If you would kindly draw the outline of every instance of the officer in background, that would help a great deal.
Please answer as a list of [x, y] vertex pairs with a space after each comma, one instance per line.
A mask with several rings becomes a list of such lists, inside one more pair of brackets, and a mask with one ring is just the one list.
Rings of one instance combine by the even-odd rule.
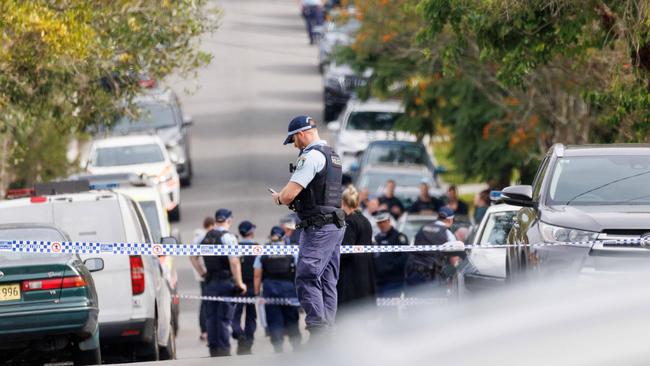
[[[205, 256], [204, 261], [206, 269], [206, 289], [207, 296], [232, 296], [244, 294], [248, 291], [242, 278], [241, 263], [238, 256]], [[208, 345], [211, 357], [230, 356], [230, 328], [233, 316], [234, 307], [232, 303], [224, 302], [210, 301], [206, 310], [206, 318], [208, 338]], [[232, 224], [232, 211], [223, 208], [216, 211], [215, 216], [215, 227], [209, 231], [201, 242], [202, 245], [237, 245], [237, 238], [228, 231]]]
[[[453, 252], [437, 252], [417, 252], [409, 253], [406, 266], [406, 279], [407, 291], [417, 290], [417, 296], [423, 296], [441, 294], [444, 289], [443, 285], [453, 273], [449, 271], [453, 268], [449, 263], [450, 259], [464, 254]], [[415, 237], [415, 245], [440, 245], [450, 242], [456, 241], [454, 234], [448, 229], [452, 226], [454, 219], [454, 211], [448, 207], [442, 207], [438, 213], [438, 220], [423, 226], [418, 232]]]
[[[262, 293], [265, 298], [296, 298], [295, 278], [297, 257], [291, 255], [256, 256], [255, 263], [255, 278], [254, 285], [256, 296]], [[266, 320], [272, 344], [276, 353], [283, 353], [284, 336], [288, 335], [294, 351], [301, 346], [301, 335], [299, 329], [299, 312], [297, 306], [273, 305], [266, 304], [265, 308]], [[271, 230], [269, 244], [284, 245], [284, 230], [278, 226], [274, 226]]]
[[295, 211], [301, 220], [296, 228], [303, 229], [299, 242], [300, 247], [296, 275], [296, 285], [298, 297], [306, 315], [307, 329], [313, 334], [326, 329], [334, 324], [337, 308], [337, 284], [340, 261], [340, 246], [344, 235], [345, 215], [341, 209], [342, 177], [341, 159], [332, 148], [327, 145], [326, 141], [320, 139], [314, 119], [307, 116], [298, 116], [289, 123], [288, 135], [283, 144], [293, 143], [300, 152], [292, 176], [286, 186], [278, 193], [273, 193], [272, 198], [275, 203], [287, 205]]
[[[236, 304], [235, 307], [232, 325], [232, 337], [238, 341], [237, 355], [250, 354], [254, 340], [254, 336], [257, 326], [257, 313], [255, 304]], [[247, 288], [247, 292], [245, 296], [254, 297], [254, 264], [255, 256], [241, 256], [242, 278]], [[240, 245], [258, 245], [254, 238], [256, 226], [252, 222], [245, 220], [240, 223], [238, 227], [239, 234], [242, 238], [239, 242]], [[245, 315], [244, 328], [242, 328], [241, 319], [245, 311]]]
[[280, 220], [280, 226], [284, 231], [284, 240], [287, 245], [298, 245], [301, 230], [299, 230], [296, 228], [299, 218], [293, 213], [288, 215]]
[[[379, 297], [384, 297], [399, 296], [404, 286], [404, 280], [405, 266], [407, 257], [406, 253], [394, 253], [378, 253], [375, 257], [375, 270], [377, 285], [377, 293]], [[375, 241], [377, 245], [408, 245], [409, 242], [407, 236], [401, 233], [394, 228], [392, 224], [390, 211], [380, 211], [375, 215], [374, 219], [381, 232], [375, 236]]]

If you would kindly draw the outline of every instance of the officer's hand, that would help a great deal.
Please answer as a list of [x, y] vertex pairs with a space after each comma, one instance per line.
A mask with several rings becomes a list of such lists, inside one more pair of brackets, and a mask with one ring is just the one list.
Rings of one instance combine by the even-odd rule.
[[279, 193], [273, 193], [272, 195], [272, 199], [275, 204], [277, 205], [281, 205]]
[[237, 286], [241, 289], [241, 294], [244, 295], [245, 295], [247, 291], [247, 287], [245, 283], [242, 283]]

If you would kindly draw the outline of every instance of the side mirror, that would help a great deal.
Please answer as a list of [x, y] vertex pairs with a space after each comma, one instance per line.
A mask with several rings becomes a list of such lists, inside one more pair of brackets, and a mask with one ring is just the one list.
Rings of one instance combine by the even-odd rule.
[[528, 185], [517, 185], [506, 187], [501, 193], [501, 197], [504, 202], [511, 205], [523, 207], [533, 207], [534, 203], [532, 197], [532, 186]]
[[341, 125], [340, 122], [336, 121], [331, 121], [327, 126], [328, 130], [332, 133], [337, 133], [340, 129]]
[[178, 240], [174, 237], [172, 236], [168, 236], [170, 237], [163, 237], [161, 240], [161, 244], [165, 245], [166, 244], [171, 244], [175, 245], [178, 244]]
[[104, 266], [104, 262], [102, 258], [89, 258], [84, 261], [84, 264], [90, 272], [94, 272], [98, 271], [103, 270]]
[[182, 127], [189, 127], [193, 124], [193, 120], [192, 116], [188, 115], [183, 115], [183, 120]]

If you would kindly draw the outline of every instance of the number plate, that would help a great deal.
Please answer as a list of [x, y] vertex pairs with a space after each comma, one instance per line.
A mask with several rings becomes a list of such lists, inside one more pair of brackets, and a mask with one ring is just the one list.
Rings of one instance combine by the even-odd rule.
[[3, 301], [19, 300], [21, 298], [20, 291], [20, 285], [18, 284], [9, 284], [7, 285], [0, 285], [0, 302]]

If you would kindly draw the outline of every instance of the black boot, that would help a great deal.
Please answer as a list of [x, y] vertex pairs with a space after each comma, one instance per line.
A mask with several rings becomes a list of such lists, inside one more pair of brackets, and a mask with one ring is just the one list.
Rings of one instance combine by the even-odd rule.
[[216, 347], [218, 348], [210, 348], [210, 357], [220, 357], [231, 356], [230, 350], [228, 350], [220, 348]]
[[252, 353], [251, 349], [252, 351], [253, 340], [246, 339], [245, 336], [240, 336], [238, 339], [237, 355], [248, 355]]

